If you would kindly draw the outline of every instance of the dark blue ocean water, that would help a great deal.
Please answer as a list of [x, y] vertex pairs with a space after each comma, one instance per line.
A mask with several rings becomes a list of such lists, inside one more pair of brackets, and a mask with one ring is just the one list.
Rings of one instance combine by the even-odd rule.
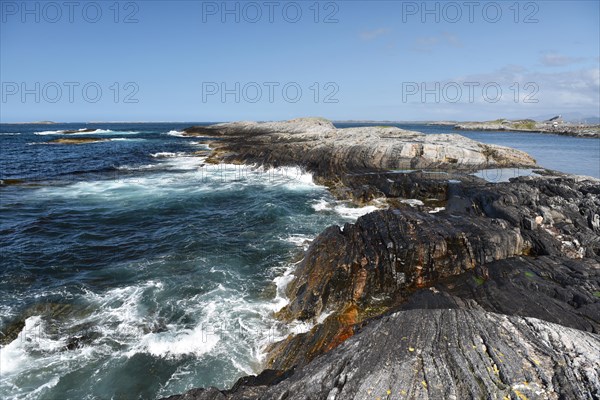
[[[228, 387], [240, 376], [258, 372], [266, 343], [310, 327], [298, 323], [283, 327], [271, 315], [287, 302], [282, 291], [308, 241], [330, 224], [349, 222], [373, 208], [358, 209], [333, 200], [324, 188], [313, 184], [309, 175], [295, 168], [264, 171], [235, 165], [206, 166], [200, 153], [206, 149], [199, 138], [182, 138], [178, 132], [192, 123], [139, 124], [0, 125], [0, 180], [19, 179], [23, 183], [0, 187], [0, 234], [2, 257], [0, 264], [0, 322], [3, 333], [23, 320], [26, 327], [17, 329], [18, 335], [0, 348], [0, 399], [118, 399], [155, 398], [206, 385]], [[516, 147], [532, 153], [545, 167], [600, 177], [598, 140], [531, 134], [467, 132], [462, 134], [481, 141]], [[98, 129], [84, 136], [111, 139], [103, 142], [78, 145], [47, 144], [64, 129]], [[445, 127], [403, 124], [399, 127], [434, 133], [456, 133]]]

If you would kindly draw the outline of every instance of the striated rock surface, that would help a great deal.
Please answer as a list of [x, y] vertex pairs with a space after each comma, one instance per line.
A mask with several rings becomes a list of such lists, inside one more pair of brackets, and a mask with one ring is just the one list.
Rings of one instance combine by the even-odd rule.
[[482, 270], [484, 276], [479, 276], [476, 270], [437, 282], [434, 286], [416, 291], [397, 309], [424, 309], [453, 308], [482, 310], [505, 314], [537, 318], [565, 326], [599, 334], [600, 330], [600, 305], [598, 288], [600, 287], [600, 263], [593, 259], [576, 260], [563, 257], [541, 256], [543, 257], [519, 257], [488, 263]]
[[408, 288], [426, 286], [442, 278], [463, 273], [487, 262], [503, 259], [530, 252], [531, 244], [524, 240], [519, 231], [500, 220], [481, 218], [466, 219], [459, 217], [422, 213], [407, 209], [394, 209], [370, 213], [362, 217], [354, 224], [346, 224], [342, 230], [335, 226], [327, 229], [314, 242], [296, 272], [297, 277], [291, 286], [289, 291], [292, 301], [283, 312], [295, 319], [308, 319], [319, 315], [326, 309], [336, 308], [341, 304], [351, 301], [361, 304], [378, 302], [373, 297], [381, 297], [387, 301], [396, 301]]
[[351, 171], [413, 169], [433, 169], [460, 170], [476, 168], [492, 168], [504, 166], [536, 166], [535, 160], [525, 153], [511, 148], [483, 144], [459, 135], [444, 134], [432, 135], [390, 127], [369, 127], [336, 129], [330, 121], [316, 118], [305, 118], [283, 122], [265, 123], [242, 122], [212, 125], [208, 127], [193, 127], [183, 130], [189, 136], [216, 137], [220, 139], [209, 141], [214, 151], [208, 162], [242, 162], [273, 166], [290, 165], [301, 165], [321, 178], [332, 178]]
[[[533, 293], [527, 285], [511, 283], [506, 303], [495, 301], [486, 310], [536, 317], [597, 333], [600, 319], [600, 280], [600, 232], [595, 222], [600, 212], [599, 181], [564, 177], [531, 176], [518, 178], [509, 183], [486, 184], [448, 184], [446, 210], [433, 214], [420, 212], [407, 207], [375, 212], [359, 218], [355, 224], [347, 224], [342, 228], [330, 227], [314, 240], [295, 273], [296, 277], [287, 290], [291, 302], [279, 313], [282, 318], [314, 321], [324, 313], [332, 314], [310, 332], [292, 337], [272, 346], [267, 364], [270, 368], [285, 369], [310, 362], [314, 357], [333, 348], [354, 333], [356, 325], [412, 299], [416, 289], [437, 284], [448, 278], [457, 277], [453, 287], [466, 282], [485, 283], [500, 264], [505, 267], [495, 281], [503, 285], [509, 285], [504, 278], [518, 271], [528, 277], [524, 282], [542, 288], [544, 292], [532, 298], [527, 295]], [[575, 313], [570, 305], [578, 301], [592, 311]], [[581, 272], [578, 286], [567, 290], [566, 286], [575, 282], [576, 272]], [[534, 285], [536, 276], [551, 277]], [[548, 255], [555, 258], [539, 258]]]
[[595, 399], [600, 395], [600, 336], [531, 318], [502, 315], [475, 310], [414, 310], [397, 312], [372, 322], [337, 348], [299, 369], [286, 379], [271, 386], [267, 383], [251, 386], [238, 385], [234, 390], [221, 392], [214, 388], [196, 390], [182, 396], [171, 396], [170, 400], [259, 399], [451, 399], [486, 398], [531, 399]]

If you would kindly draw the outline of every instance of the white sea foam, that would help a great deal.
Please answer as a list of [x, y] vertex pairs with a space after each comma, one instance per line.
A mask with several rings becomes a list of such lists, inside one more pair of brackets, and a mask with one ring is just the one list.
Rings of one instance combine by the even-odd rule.
[[[78, 129], [77, 132], [69, 133], [69, 135], [74, 135], [97, 134], [106, 134], [113, 133], [115, 132], [111, 130], [97, 129], [93, 131], [88, 132], [84, 132], [88, 128], [81, 128], [83, 129]], [[38, 135], [61, 135], [65, 134], [66, 130], [59, 130], [55, 131], [46, 131], [36, 132], [33, 134]], [[126, 131], [122, 132], [117, 132], [120, 133], [140, 133], [138, 132], [129, 132]]]
[[314, 238], [315, 237], [307, 235], [299, 234], [294, 234], [290, 235], [284, 239], [285, 241], [293, 244], [299, 247], [303, 247], [306, 250]]
[[355, 207], [347, 202], [342, 201], [328, 200], [323, 198], [311, 204], [313, 209], [318, 212], [334, 212], [346, 219], [353, 220], [353, 221], [366, 214], [387, 207], [382, 201], [381, 203], [376, 205], [369, 205], [361, 207]]
[[210, 326], [203, 327], [201, 324], [193, 329], [174, 332], [151, 333], [143, 337], [139, 346], [130, 353], [134, 354], [143, 349], [150, 354], [161, 357], [168, 357], [179, 356], [188, 354], [198, 356], [200, 356], [213, 350], [216, 345], [219, 341], [219, 338]]
[[311, 173], [309, 173], [298, 167], [280, 167], [276, 168], [271, 168], [262, 171], [266, 176], [276, 180], [291, 182], [297, 183], [302, 185], [317, 186], [313, 182], [313, 178]]
[[27, 333], [32, 334], [34, 327], [41, 325], [41, 316], [33, 316], [26, 319], [24, 328], [23, 329], [15, 340], [1, 348], [0, 369], [3, 374], [11, 374], [20, 369], [26, 361], [28, 357], [26, 350], [27, 344]]
[[63, 134], [64, 131], [60, 130], [58, 131], [48, 131], [34, 132], [35, 135], [48, 135]]
[[174, 157], [170, 157], [163, 161], [163, 165], [165, 165], [174, 170], [200, 171], [201, 167], [203, 167], [206, 159], [205, 157], [187, 156], [178, 154]]
[[56, 386], [60, 380], [60, 377], [56, 376], [49, 381], [44, 384], [41, 385], [29, 394], [28, 394], [27, 398], [30, 399], [38, 398], [38, 396], [42, 394], [46, 390]]
[[315, 203], [312, 204], [312, 208], [316, 211], [319, 212], [321, 211], [332, 210], [333, 206], [331, 203], [324, 199], [320, 199]]
[[362, 216], [374, 211], [381, 209], [374, 205], [369, 205], [361, 207], [355, 207], [345, 202], [334, 202], [333, 204], [323, 200], [321, 200], [313, 205], [313, 208], [317, 211], [332, 211], [336, 213], [342, 217], [346, 219], [355, 220]]
[[87, 135], [120, 134], [130, 135], [139, 134], [141, 131], [115, 131], [108, 129], [96, 129], [92, 131], [87, 131], [86, 132], [87, 128], [81, 128], [74, 132], [70, 133], [64, 133], [68, 131], [66, 130], [46, 131], [34, 132], [35, 135]]
[[380, 208], [371, 205], [362, 207], [351, 207], [344, 205], [339, 205], [334, 207], [334, 210], [341, 216], [348, 219], [355, 220], [362, 216], [377, 210]]
[[143, 296], [149, 291], [153, 291], [162, 290], [162, 283], [153, 281], [149, 281], [143, 284], [135, 285], [112, 289], [104, 293], [98, 293], [87, 291], [85, 298], [91, 303], [96, 305], [96, 311], [81, 322], [86, 322], [97, 323], [97, 328], [104, 336], [109, 337], [125, 339], [130, 338], [138, 338], [142, 336], [144, 332], [144, 316], [140, 308], [140, 303]]
[[[56, 386], [61, 377], [82, 366], [90, 359], [96, 359], [99, 352], [105, 351], [105, 355], [115, 355], [114, 351], [107, 350], [97, 346], [91, 346], [65, 351], [67, 337], [60, 337], [55, 333], [50, 334], [42, 317], [37, 315], [25, 319], [25, 326], [16, 339], [0, 349], [0, 369], [2, 373], [0, 377], [0, 397], [14, 399], [37, 399], [46, 391]], [[28, 385], [22, 385], [23, 377], [27, 378]]]
[[22, 133], [16, 132], [2, 132], [1, 131], [0, 136], [10, 136], [19, 135]]
[[[28, 142], [27, 145], [47, 145], [52, 146], [61, 145], [60, 143], [52, 142], [54, 141], [50, 141], [48, 142]], [[103, 143], [107, 142], [104, 140], [100, 140], [96, 141], [92, 141], [84, 144], [90, 145]], [[109, 139], [112, 140], [114, 139]]]
[[30, 366], [31, 360], [30, 352], [52, 352], [63, 347], [65, 343], [59, 340], [52, 340], [45, 332], [45, 324], [40, 316], [33, 316], [26, 319], [24, 327], [16, 339], [1, 348], [0, 369], [4, 375], [9, 375], [22, 370]]
[[[165, 288], [161, 281], [149, 281], [145, 283], [113, 289], [103, 293], [85, 291], [84, 299], [94, 306], [94, 312], [78, 321], [82, 326], [88, 326], [101, 335], [92, 346], [65, 352], [66, 337], [51, 339], [45, 332], [45, 326], [41, 316], [34, 316], [27, 319], [23, 330], [15, 340], [1, 349], [0, 362], [4, 380], [23, 370], [37, 369], [36, 365], [46, 366], [56, 364], [57, 368], [53, 370], [44, 390], [55, 385], [56, 375], [60, 376], [87, 358], [102, 356], [118, 357], [119, 355], [130, 356], [139, 353], [146, 353], [161, 357], [175, 357], [186, 354], [198, 356], [211, 351], [219, 341], [218, 334], [202, 323], [191, 329], [170, 325], [168, 332], [156, 333], [147, 333], [147, 328], [153, 317], [147, 313], [142, 301], [154, 298]], [[200, 298], [198, 303], [191, 299], [182, 299], [183, 303], [189, 300], [192, 313], [204, 312], [206, 322], [214, 315], [209, 310], [214, 310], [220, 302], [214, 301], [208, 305]], [[124, 348], [123, 352], [117, 351], [106, 343], [117, 343]], [[72, 360], [75, 365], [69, 365]]]
[[166, 133], [166, 134], [171, 136], [182, 137], [186, 137], [184, 132], [175, 130], [172, 130]]
[[[99, 294], [88, 292], [86, 298], [96, 306], [97, 311], [81, 322], [93, 323], [106, 339], [118, 342], [126, 346], [123, 354], [128, 357], [141, 353], [163, 358], [177, 358], [185, 355], [199, 357], [209, 354], [230, 360], [232, 364], [245, 373], [256, 373], [261, 364], [256, 360], [261, 359], [264, 346], [277, 338], [284, 338], [284, 331], [276, 327], [277, 323], [272, 316], [272, 312], [281, 308], [288, 302], [284, 297], [285, 286], [293, 277], [288, 272], [277, 279], [278, 293], [275, 299], [264, 301], [248, 300], [243, 290], [238, 287], [230, 287], [219, 284], [213, 290], [177, 300], [177, 307], [182, 309], [196, 321], [191, 325], [187, 323], [173, 323], [166, 325], [166, 331], [148, 333], [146, 326], [152, 321], [152, 317], [146, 314], [142, 301], [152, 299], [159, 301], [157, 297], [165, 287], [161, 282], [151, 281], [141, 284], [115, 289]], [[236, 282], [241, 278], [236, 275], [231, 281]]]
[[146, 170], [159, 169], [161, 165], [151, 164], [145, 164], [147, 165], [132, 166], [128, 165], [124, 165], [116, 167], [118, 170], [135, 171], [141, 171]]
[[276, 286], [276, 296], [270, 305], [271, 311], [279, 311], [289, 303], [289, 300], [284, 292], [289, 284], [294, 278], [291, 266], [285, 270], [283, 274], [277, 277], [273, 281]]
[[404, 199], [400, 201], [401, 203], [410, 205], [411, 207], [422, 206], [424, 205], [423, 201], [416, 199]]
[[193, 141], [194, 142], [189, 142], [189, 144], [202, 148], [207, 150], [211, 150], [209, 145], [206, 143], [199, 142]]
[[154, 153], [150, 154], [150, 157], [155, 158], [164, 158], [177, 157], [178, 154], [183, 154], [181, 153], [171, 153], [167, 151], [160, 151], [162, 152]]
[[262, 184], [273, 187], [284, 187], [289, 190], [311, 190], [323, 187], [314, 183], [312, 174], [305, 171], [300, 168], [296, 167], [263, 168], [255, 165], [244, 165], [221, 163], [219, 164], [208, 164], [204, 166], [202, 170], [207, 176], [212, 175], [217, 177], [224, 183], [231, 183], [235, 182], [239, 183]]
[[[204, 164], [205, 157], [189, 156], [182, 152], [177, 153], [162, 152], [151, 154], [151, 157], [158, 159], [160, 162], [153, 164], [148, 164], [135, 166], [127, 165], [118, 166], [117, 169], [122, 170], [135, 171], [154, 170], [189, 171], [202, 172], [201, 168]], [[175, 176], [166, 172], [165, 181], [161, 183], [156, 177], [139, 177], [128, 179], [121, 179], [122, 183], [130, 183], [143, 186], [152, 182], [158, 180], [157, 184], [168, 187], [168, 183], [172, 183], [178, 179], [191, 178], [186, 175]]]
[[[260, 184], [272, 187], [284, 187], [288, 190], [312, 190], [323, 187], [313, 183], [312, 174], [305, 172], [301, 168], [291, 167], [270, 168], [266, 169], [252, 165], [242, 165], [221, 163], [216, 165], [210, 164], [204, 164], [199, 171], [208, 178], [214, 177], [224, 184], [222, 187], [228, 189], [232, 188], [231, 184]], [[201, 158], [203, 162], [207, 158]]]
[[[164, 332], [144, 334], [127, 352], [128, 357], [137, 353], [145, 353], [164, 358], [177, 358], [185, 355], [199, 357], [210, 354], [223, 360], [229, 360], [234, 367], [245, 373], [256, 373], [260, 367], [259, 361], [262, 357], [265, 345], [283, 336], [285, 332], [277, 327], [278, 323], [272, 318], [272, 312], [279, 307], [278, 300], [270, 301], [248, 300], [244, 291], [237, 287], [229, 287], [219, 284], [214, 290], [178, 300], [177, 304], [196, 320], [193, 325], [184, 326], [177, 324], [168, 325], [168, 330]], [[232, 282], [238, 281], [238, 276]]]

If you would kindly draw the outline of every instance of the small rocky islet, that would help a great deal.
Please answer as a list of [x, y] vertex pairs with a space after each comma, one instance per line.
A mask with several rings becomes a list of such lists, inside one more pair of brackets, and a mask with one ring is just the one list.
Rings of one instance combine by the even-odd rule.
[[[313, 324], [313, 329], [270, 345], [264, 371], [257, 376], [242, 377], [231, 389], [200, 388], [167, 399], [388, 399], [405, 398], [436, 399], [493, 398], [516, 399], [600, 399], [600, 180], [540, 169], [529, 155], [515, 149], [479, 143], [458, 135], [430, 135], [388, 127], [336, 128], [328, 121], [320, 118], [305, 118], [282, 122], [242, 122], [187, 128], [184, 135], [203, 139], [213, 149], [206, 162], [242, 163], [272, 167], [300, 166], [313, 174], [315, 182], [326, 185], [335, 196], [363, 205], [375, 201], [384, 208], [360, 217], [355, 223], [329, 227], [311, 243], [286, 290], [290, 301], [277, 315], [284, 323], [298, 320]], [[506, 167], [534, 169], [535, 173], [513, 178], [508, 182], [488, 182], [471, 175], [474, 170]]]
[[470, 131], [498, 131], [521, 132], [530, 132], [551, 134], [587, 138], [600, 138], [600, 124], [593, 124], [565, 122], [558, 116], [546, 121], [537, 121], [530, 119], [515, 120], [499, 119], [491, 121], [479, 122], [463, 122], [459, 123], [451, 122], [436, 122], [431, 124], [437, 125], [452, 126], [455, 130]]
[[109, 141], [109, 139], [94, 137], [70, 137], [66, 138], [59, 138], [48, 141], [47, 143], [52, 144], [74, 144], [74, 145], [94, 143], [103, 142]]

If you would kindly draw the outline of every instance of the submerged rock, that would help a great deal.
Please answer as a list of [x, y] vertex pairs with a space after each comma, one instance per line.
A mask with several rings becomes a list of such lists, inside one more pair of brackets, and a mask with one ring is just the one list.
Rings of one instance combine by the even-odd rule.
[[[63, 334], [69, 335], [67, 339], [66, 349], [74, 348], [90, 341], [95, 335], [94, 330], [95, 326], [77, 326], [72, 329], [75, 333], [68, 331], [63, 331], [61, 325], [68, 320], [75, 320], [83, 318], [89, 315], [93, 311], [88, 307], [67, 303], [37, 303], [23, 310], [18, 316], [7, 323], [0, 332], [0, 345], [4, 346], [16, 340], [25, 327], [27, 318], [39, 316], [44, 323], [47, 333], [54, 336], [59, 337]], [[27, 335], [36, 334], [38, 332], [25, 332]]]
[[0, 186], [4, 186], [21, 185], [26, 183], [27, 182], [21, 179], [3, 179], [1, 180], [0, 181]]
[[81, 144], [94, 143], [107, 141], [110, 139], [106, 139], [94, 137], [74, 137], [70, 138], [60, 138], [52, 140], [51, 140], [47, 143], [62, 144]]

